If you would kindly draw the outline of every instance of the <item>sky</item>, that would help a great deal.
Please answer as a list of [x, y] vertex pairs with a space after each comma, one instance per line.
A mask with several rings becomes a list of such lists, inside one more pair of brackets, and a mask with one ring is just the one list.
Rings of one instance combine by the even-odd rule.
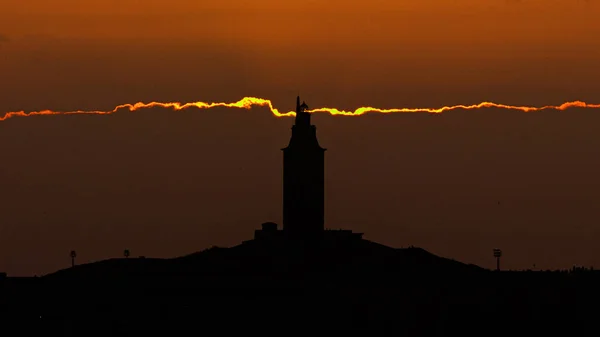
[[[1, 0], [0, 19], [0, 113], [19, 110], [110, 110], [118, 104], [142, 101], [235, 101], [247, 95], [271, 99], [279, 110], [292, 111], [298, 93], [312, 109], [325, 106], [349, 110], [361, 107], [432, 107], [488, 101], [516, 105], [557, 105], [574, 99], [600, 104], [600, 44], [595, 41], [600, 34], [600, 5], [596, 1], [548, 0], [306, 1], [62, 0]], [[290, 138], [292, 118], [275, 118], [265, 107], [248, 110], [223, 109], [174, 111], [159, 109], [117, 113], [109, 116], [48, 116], [11, 119], [0, 123], [0, 270], [12, 275], [41, 275], [70, 266], [69, 251], [77, 250], [79, 264], [120, 256], [125, 248], [134, 256], [175, 257], [214, 246], [232, 246], [250, 238], [263, 221], [282, 222], [282, 152]], [[599, 159], [598, 155], [600, 111], [575, 109], [559, 112], [526, 113], [494, 109], [449, 112], [441, 115], [403, 114], [336, 117], [318, 114], [313, 119], [326, 154], [326, 226], [363, 232], [367, 239], [396, 247], [420, 246], [435, 254], [491, 268], [495, 266], [492, 248], [503, 249], [503, 268], [568, 268], [575, 264], [600, 267]]]

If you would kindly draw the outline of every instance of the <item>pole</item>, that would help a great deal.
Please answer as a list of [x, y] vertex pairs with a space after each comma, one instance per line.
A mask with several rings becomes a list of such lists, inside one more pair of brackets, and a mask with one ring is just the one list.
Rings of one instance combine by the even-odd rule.
[[494, 257], [497, 259], [496, 271], [500, 271], [500, 258], [502, 255], [502, 251], [499, 249], [494, 249], [493, 252]]
[[72, 267], [76, 266], [75, 265], [76, 251], [72, 250], [74, 251], [71, 251], [70, 255], [72, 262]]

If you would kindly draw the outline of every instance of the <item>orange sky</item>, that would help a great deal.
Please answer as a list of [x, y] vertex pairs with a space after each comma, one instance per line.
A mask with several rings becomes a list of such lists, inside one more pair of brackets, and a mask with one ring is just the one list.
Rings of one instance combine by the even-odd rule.
[[399, 43], [435, 44], [445, 46], [474, 44], [481, 46], [516, 45], [566, 44], [572, 46], [588, 45], [600, 31], [597, 25], [593, 24], [600, 7], [592, 1], [558, 0], [549, 1], [533, 0], [512, 1], [504, 0], [354, 1], [241, 1], [237, 0], [219, 1], [176, 1], [90, 0], [86, 1], [70, 0], [33, 0], [25, 2], [18, 0], [4, 0], [0, 20], [3, 33], [10, 35], [39, 34], [63, 37], [104, 38], [121, 38], [214, 39], [223, 39], [268, 46], [277, 46], [293, 36], [302, 42], [319, 45], [331, 38], [339, 39], [341, 44], [370, 42], [374, 44]]
[[[55, 109], [111, 109], [118, 104], [139, 101], [235, 101], [246, 95], [272, 99], [280, 110], [290, 110], [299, 92], [311, 107], [332, 106], [349, 110], [365, 105], [380, 107], [433, 107], [489, 101], [517, 105], [554, 105], [573, 100], [600, 103], [600, 22], [600, 5], [595, 1], [556, 0], [264, 1], [3, 0], [0, 12], [0, 111]], [[235, 112], [219, 110], [173, 113], [156, 110], [107, 117], [81, 116], [16, 119], [0, 123], [0, 270], [23, 275], [50, 272], [69, 263], [69, 250], [77, 248], [82, 262], [109, 257], [127, 246], [134, 255], [175, 256], [214, 245], [232, 245], [248, 238], [263, 220], [281, 222], [281, 149], [288, 142], [291, 119], [275, 120], [263, 109]], [[442, 116], [372, 116], [350, 120], [321, 116], [315, 118], [321, 142], [327, 151], [327, 227], [344, 227], [367, 233], [365, 237], [395, 246], [419, 245], [439, 255], [492, 267], [491, 248], [502, 247], [508, 269], [532, 266], [567, 267], [575, 263], [600, 266], [599, 232], [597, 211], [600, 163], [597, 158], [599, 114], [591, 112], [528, 114], [487, 110], [453, 113]], [[498, 211], [497, 200], [507, 207]]]

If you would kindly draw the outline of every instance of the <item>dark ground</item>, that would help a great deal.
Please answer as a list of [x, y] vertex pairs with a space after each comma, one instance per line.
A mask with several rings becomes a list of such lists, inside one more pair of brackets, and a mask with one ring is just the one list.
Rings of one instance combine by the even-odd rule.
[[176, 259], [114, 259], [67, 269], [40, 278], [4, 279], [0, 296], [4, 332], [14, 331], [20, 335], [69, 336], [127, 336], [167, 334], [171, 336], [196, 335], [276, 336], [351, 335], [446, 336], [469, 335], [489, 336], [557, 333], [573, 335], [597, 335], [596, 321], [600, 296], [600, 274], [591, 271], [573, 272], [496, 272], [438, 257], [418, 248], [394, 249], [362, 240], [357, 242], [327, 243], [316, 249], [286, 244], [263, 244], [253, 241], [231, 248], [216, 248]]

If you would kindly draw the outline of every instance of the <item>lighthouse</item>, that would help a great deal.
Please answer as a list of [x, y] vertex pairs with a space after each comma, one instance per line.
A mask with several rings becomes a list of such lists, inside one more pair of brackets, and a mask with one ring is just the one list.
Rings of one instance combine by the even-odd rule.
[[296, 111], [295, 122], [292, 128], [292, 134], [288, 146], [282, 149], [283, 153], [283, 232], [291, 237], [317, 237], [323, 234], [324, 228], [324, 155], [326, 150], [319, 145], [316, 133], [316, 127], [311, 124], [311, 113], [307, 111], [308, 107], [304, 102], [300, 103], [299, 95], [296, 102]]
[[280, 231], [277, 224], [273, 222], [263, 223], [261, 229], [255, 230], [254, 240], [264, 243], [272, 242], [309, 242], [314, 247], [319, 247], [318, 240], [322, 243], [341, 242], [355, 242], [362, 240], [362, 233], [355, 233], [350, 230], [339, 229], [335, 230], [325, 230], [324, 203], [325, 198], [324, 185], [324, 156], [326, 149], [321, 147], [317, 139], [316, 128], [311, 122], [311, 113], [307, 111], [308, 107], [305, 102], [300, 103], [300, 97], [296, 99], [296, 114], [291, 136], [288, 146], [282, 149], [283, 153], [283, 227]]

